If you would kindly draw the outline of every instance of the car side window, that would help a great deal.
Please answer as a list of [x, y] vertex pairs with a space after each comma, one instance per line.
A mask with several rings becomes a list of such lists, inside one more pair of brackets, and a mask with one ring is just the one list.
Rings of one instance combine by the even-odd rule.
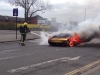
[[65, 38], [71, 35], [67, 34], [61, 34], [57, 36], [60, 38]]
[[57, 35], [54, 35], [53, 38], [57, 38]]

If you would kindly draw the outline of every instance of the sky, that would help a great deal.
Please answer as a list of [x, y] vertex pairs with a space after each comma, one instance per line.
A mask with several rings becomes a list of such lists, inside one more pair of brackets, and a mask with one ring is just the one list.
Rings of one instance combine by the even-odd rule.
[[[56, 18], [56, 21], [59, 23], [67, 23], [69, 21], [76, 21], [80, 22], [84, 21], [84, 17], [85, 19], [93, 19], [95, 18], [99, 15], [100, 11], [100, 0], [49, 0], [52, 5], [52, 9], [47, 11], [44, 13], [38, 13], [39, 15], [43, 17], [49, 19], [47, 20], [51, 20], [51, 18]], [[0, 15], [4, 15], [13, 16], [13, 8], [18, 8], [19, 12], [18, 17], [24, 17], [24, 9], [20, 7], [16, 7], [9, 4], [10, 3], [5, 2], [5, 0], [0, 0]], [[85, 10], [86, 12], [86, 18], [85, 17]]]

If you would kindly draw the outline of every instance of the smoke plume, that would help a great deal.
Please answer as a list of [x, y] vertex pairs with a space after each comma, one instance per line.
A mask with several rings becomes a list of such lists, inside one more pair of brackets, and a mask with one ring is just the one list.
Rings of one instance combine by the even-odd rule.
[[76, 32], [79, 36], [81, 38], [79, 39], [85, 40], [83, 41], [88, 42], [95, 38], [100, 38], [100, 21], [99, 23], [100, 19], [100, 16], [99, 16], [93, 20], [87, 20], [78, 24], [77, 26], [73, 27], [72, 28], [69, 24], [70, 27], [67, 26], [69, 25], [65, 25], [58, 28], [62, 28], [57, 30], [59, 31], [50, 33], [41, 32], [41, 36], [40, 34], [41, 38], [41, 44], [43, 45], [45, 45], [43, 44], [48, 45], [48, 40], [49, 36], [52, 36], [56, 34], [64, 33], [68, 33], [72, 35], [73, 37]]
[[78, 34], [82, 40], [84, 40], [86, 42], [90, 41], [95, 38], [99, 38], [100, 36], [100, 25], [94, 21], [95, 22], [88, 20], [86, 21], [85, 21], [79, 24], [76, 28], [75, 30], [74, 28], [74, 33], [78, 33]]

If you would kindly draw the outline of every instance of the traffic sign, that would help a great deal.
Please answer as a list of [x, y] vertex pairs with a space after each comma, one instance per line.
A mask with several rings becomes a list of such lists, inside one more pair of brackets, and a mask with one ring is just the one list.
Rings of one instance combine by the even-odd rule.
[[18, 16], [18, 8], [14, 8], [13, 11], [13, 16]]
[[13, 8], [13, 16], [16, 16], [16, 40], [17, 38], [17, 20], [18, 12], [18, 8]]

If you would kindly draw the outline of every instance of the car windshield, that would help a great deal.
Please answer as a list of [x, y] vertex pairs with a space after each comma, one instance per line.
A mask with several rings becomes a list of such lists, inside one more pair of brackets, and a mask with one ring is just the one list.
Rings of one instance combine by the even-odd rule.
[[54, 35], [53, 38], [65, 38], [71, 35], [67, 33], [62, 33], [58, 35]]

